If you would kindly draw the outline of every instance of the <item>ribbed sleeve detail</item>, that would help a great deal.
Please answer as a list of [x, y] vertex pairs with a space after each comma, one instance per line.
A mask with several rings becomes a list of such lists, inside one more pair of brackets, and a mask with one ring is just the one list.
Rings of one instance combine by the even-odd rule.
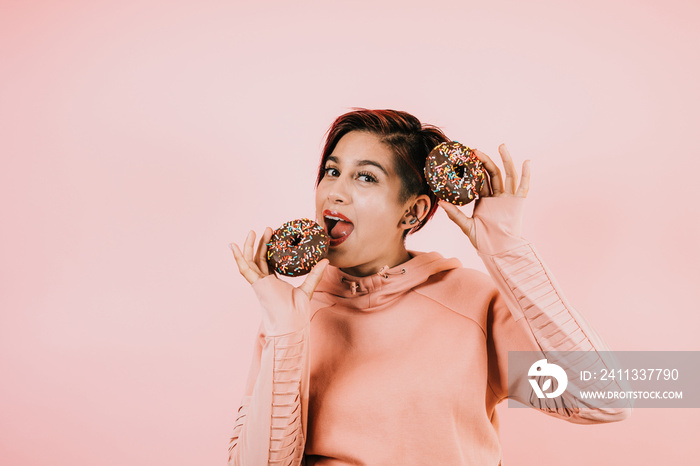
[[308, 403], [309, 360], [308, 353], [309, 331], [309, 299], [302, 291], [271, 275], [255, 282], [253, 287], [262, 306], [262, 326], [249, 376], [247, 392], [238, 413], [229, 447], [228, 466], [245, 466], [270, 465], [297, 466], [303, 464]]
[[308, 328], [287, 335], [267, 338], [262, 353], [262, 359], [271, 354], [271, 374], [257, 373], [256, 390], [262, 387], [270, 387], [269, 405], [265, 404], [266, 397], [245, 396], [239, 409], [229, 447], [228, 466], [269, 465], [281, 465], [290, 466], [302, 464], [305, 443], [304, 424], [306, 408], [303, 403], [305, 389], [304, 378], [307, 374]]
[[239, 440], [248, 410], [248, 406], [250, 401], [250, 397], [244, 397], [241, 405], [238, 410], [237, 417], [234, 424], [233, 433], [229, 443], [229, 464], [233, 464], [232, 459], [238, 446]]
[[[566, 300], [558, 284], [533, 245], [520, 235], [525, 198], [510, 196], [481, 198], [474, 212], [478, 253], [495, 283], [500, 295], [493, 307], [491, 319], [492, 340], [490, 350], [490, 384], [497, 396], [514, 398], [549, 414], [577, 423], [588, 423], [618, 421], [629, 416], [631, 409], [608, 409], [590, 408], [590, 403], [570, 395], [578, 388], [601, 390], [629, 390], [627, 386], [621, 386], [619, 381], [598, 381], [580, 382], [577, 376], [574, 380], [579, 386], [574, 387], [571, 376], [593, 364], [611, 369], [618, 366], [606, 344], [586, 321]], [[561, 398], [537, 398], [528, 382], [522, 383], [524, 377], [515, 382], [507, 380], [508, 351], [540, 351], [549, 362], [565, 367], [570, 376], [570, 387]], [[563, 356], [562, 352], [589, 352], [585, 355]]]
[[305, 442], [302, 426], [301, 384], [305, 365], [306, 341], [304, 337], [304, 330], [280, 337], [274, 337], [274, 352], [273, 383], [270, 436], [270, 444], [269, 465], [298, 465], [302, 460]]
[[[511, 350], [541, 350], [548, 362], [564, 367], [570, 375], [589, 369], [593, 363], [611, 369], [617, 365], [610, 357], [609, 348], [579, 313], [567, 302], [553, 276], [541, 259], [533, 245], [527, 243], [512, 250], [496, 255], [480, 255], [504, 299], [513, 319], [520, 320], [523, 316], [537, 346], [532, 348], [511, 348]], [[578, 390], [615, 391], [630, 389], [614, 380], [604, 381], [593, 380], [581, 383], [578, 378], [570, 378], [569, 387], [561, 399], [538, 398], [528, 386], [509, 384], [508, 396], [548, 413], [577, 423], [609, 422], [626, 418], [630, 413], [629, 409], [609, 409], [591, 408], [591, 402], [577, 398], [570, 394]], [[594, 352], [595, 356], [578, 353], [569, 356], [561, 352]], [[600, 407], [601, 401], [596, 399], [595, 404]], [[603, 354], [608, 355], [608, 360], [603, 360]]]

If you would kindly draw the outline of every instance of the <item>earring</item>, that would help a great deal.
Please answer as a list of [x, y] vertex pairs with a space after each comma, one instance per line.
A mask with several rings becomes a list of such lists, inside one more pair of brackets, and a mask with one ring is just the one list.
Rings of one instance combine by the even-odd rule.
[[417, 218], [414, 218], [408, 223], [412, 225], [416, 223], [417, 222]]

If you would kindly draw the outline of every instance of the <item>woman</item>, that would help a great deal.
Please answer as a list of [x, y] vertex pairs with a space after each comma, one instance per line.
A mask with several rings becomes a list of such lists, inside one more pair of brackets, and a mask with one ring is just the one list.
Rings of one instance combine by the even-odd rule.
[[[564, 397], [565, 404], [533, 398], [529, 385], [507, 379], [507, 351], [603, 351], [608, 347], [566, 300], [531, 244], [520, 236], [521, 213], [529, 185], [530, 163], [525, 160], [521, 179], [504, 144], [499, 147], [506, 177], [484, 152], [475, 151], [489, 173], [471, 218], [452, 205], [438, 200], [426, 184], [422, 169], [430, 149], [448, 139], [437, 127], [425, 126], [406, 112], [360, 110], [341, 115], [330, 129], [321, 160], [316, 191], [316, 217], [332, 238], [328, 258], [319, 262], [297, 289], [276, 277], [267, 267], [264, 254], [273, 230], [267, 227], [254, 254], [255, 232], [250, 232], [242, 249], [231, 244], [240, 271], [253, 288], [263, 307], [262, 325], [244, 397], [229, 448], [229, 465], [298, 464], [315, 465], [392, 464], [499, 465], [501, 460], [496, 404], [509, 397], [571, 422], [592, 423], [622, 420], [629, 415], [629, 409], [581, 409], [577, 400]], [[436, 252], [407, 251], [405, 236], [420, 229], [432, 216], [439, 205], [462, 230], [484, 262], [490, 275], [462, 267], [457, 258], [446, 259]]]

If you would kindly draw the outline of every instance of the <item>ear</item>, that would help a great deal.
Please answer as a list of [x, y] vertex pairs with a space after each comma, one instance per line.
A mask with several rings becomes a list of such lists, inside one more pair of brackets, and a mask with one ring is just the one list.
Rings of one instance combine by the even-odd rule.
[[429, 212], [431, 205], [430, 199], [427, 195], [423, 194], [409, 200], [406, 203], [400, 225], [402, 229], [409, 230], [418, 226], [422, 222]]

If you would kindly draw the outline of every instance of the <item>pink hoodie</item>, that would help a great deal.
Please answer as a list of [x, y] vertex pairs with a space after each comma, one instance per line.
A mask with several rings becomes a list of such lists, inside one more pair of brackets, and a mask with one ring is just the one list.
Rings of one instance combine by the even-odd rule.
[[456, 258], [446, 259], [436, 252], [426, 253], [411, 251], [411, 260], [368, 277], [353, 277], [329, 265], [311, 301], [299, 290], [271, 275], [252, 284], [262, 306], [263, 319], [244, 399], [240, 407], [229, 449], [229, 465], [464, 465], [501, 465], [496, 404], [509, 397], [561, 419], [583, 424], [617, 421], [629, 417], [630, 409], [578, 408], [586, 402], [566, 398], [563, 407], [548, 399], [533, 398], [530, 385], [507, 381], [508, 351], [566, 351], [608, 351], [607, 346], [581, 316], [568, 304], [551, 274], [531, 244], [519, 236], [524, 197], [489, 197], [478, 200], [473, 217], [477, 222], [477, 250], [491, 276], [463, 267]]

